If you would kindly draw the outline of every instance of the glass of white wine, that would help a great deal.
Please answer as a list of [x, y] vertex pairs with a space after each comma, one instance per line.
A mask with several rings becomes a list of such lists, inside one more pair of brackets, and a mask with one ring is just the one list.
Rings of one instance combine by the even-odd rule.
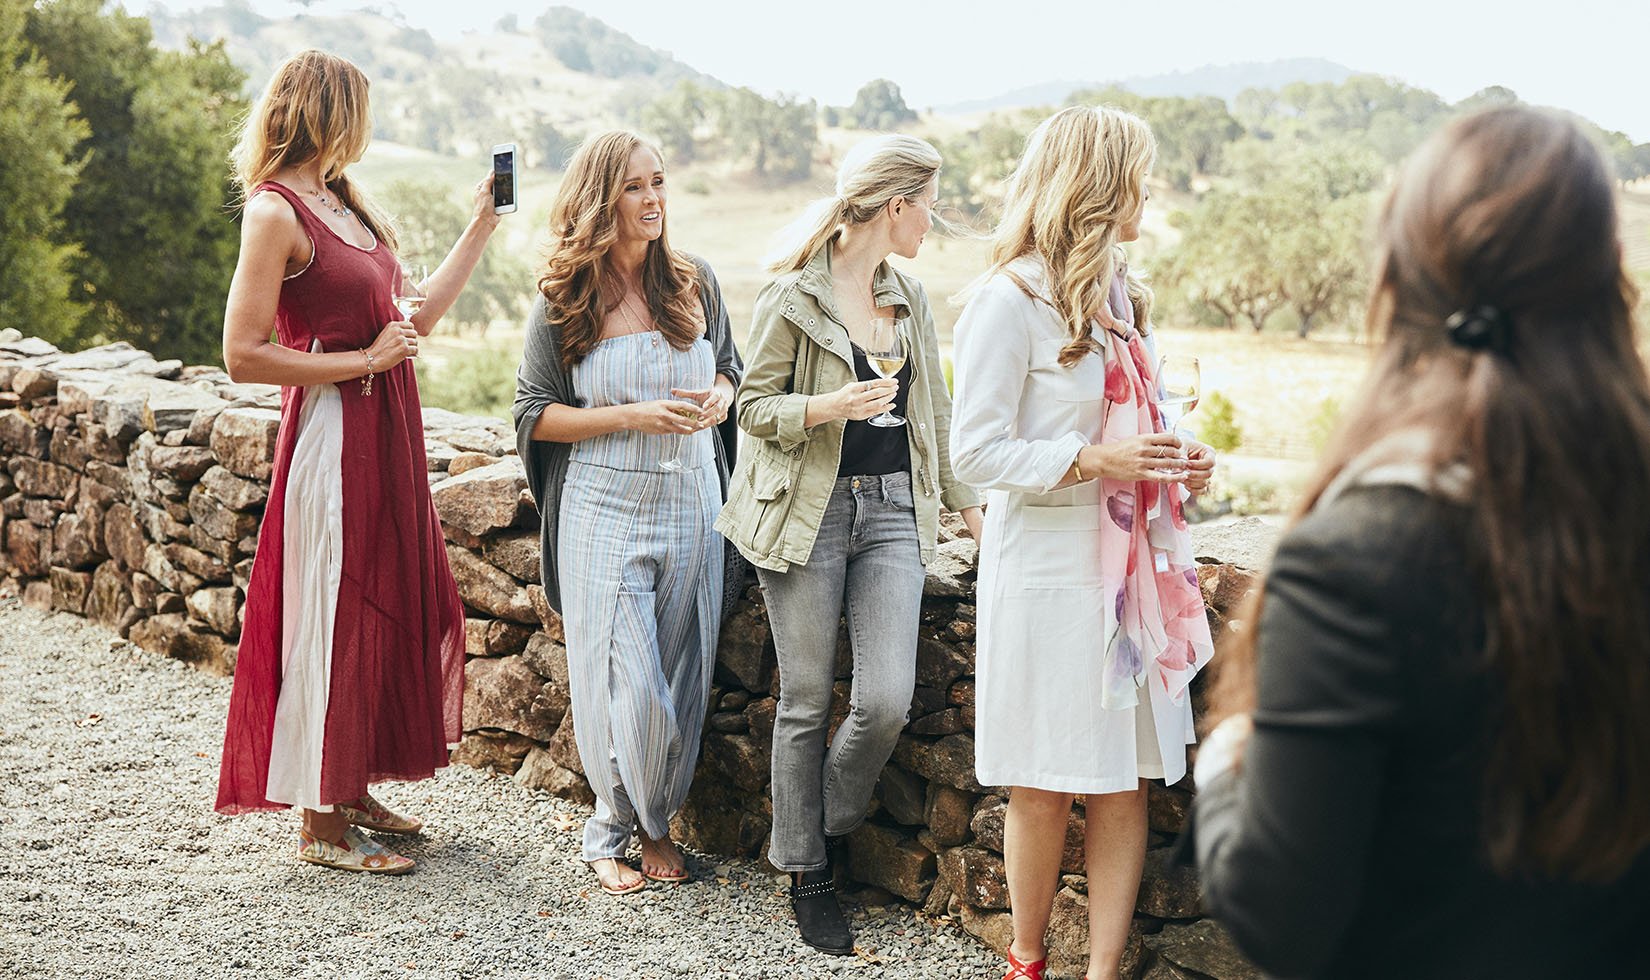
[[[683, 435], [677, 440], [675, 449], [672, 455], [660, 461], [660, 468], [668, 472], [681, 472], [688, 468], [682, 454], [689, 440], [699, 432], [695, 431]], [[713, 384], [713, 379], [700, 374], [692, 379], [695, 387], [683, 391], [691, 392], [691, 398], [702, 405], [709, 394]], [[697, 422], [701, 417], [701, 409], [684, 405], [680, 407], [672, 407], [671, 411], [683, 417]]]
[[425, 303], [426, 297], [423, 286], [428, 277], [426, 265], [405, 263], [398, 268], [392, 299], [403, 318], [409, 320], [420, 311]]
[[1157, 375], [1160, 394], [1158, 406], [1164, 420], [1166, 431], [1174, 433], [1181, 421], [1197, 407], [1200, 394], [1200, 367], [1197, 357], [1178, 355], [1168, 355], [1160, 359]]
[[[867, 359], [872, 368], [882, 379], [893, 379], [903, 368], [907, 359], [907, 347], [903, 333], [903, 321], [885, 317], [871, 319], [868, 343], [864, 348]], [[891, 410], [885, 409], [883, 413], [865, 420], [871, 424], [882, 427], [894, 427], [906, 425], [906, 419], [892, 414]]]

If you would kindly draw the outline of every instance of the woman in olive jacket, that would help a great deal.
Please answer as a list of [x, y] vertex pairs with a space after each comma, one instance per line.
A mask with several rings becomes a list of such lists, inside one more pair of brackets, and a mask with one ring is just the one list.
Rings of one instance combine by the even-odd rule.
[[[803, 940], [826, 953], [851, 954], [852, 938], [833, 891], [830, 849], [863, 821], [874, 786], [906, 721], [915, 683], [917, 632], [926, 567], [935, 553], [941, 504], [960, 513], [976, 537], [980, 526], [977, 497], [953, 477], [948, 457], [950, 403], [929, 304], [921, 283], [886, 264], [889, 253], [913, 259], [933, 222], [940, 157], [929, 143], [891, 134], [860, 143], [843, 160], [835, 197], [817, 203], [793, 228], [793, 243], [770, 268], [778, 274], [757, 299], [747, 375], [738, 395], [738, 423], [750, 437], [716, 526], [756, 566], [769, 611], [779, 663], [780, 691], [772, 751], [773, 829], [768, 859], [793, 875], [792, 898]], [[879, 378], [865, 357], [876, 317], [903, 321], [907, 360], [892, 379]], [[827, 744], [839, 622], [845, 609], [853, 656], [851, 712]], [[890, 409], [908, 423], [888, 428], [865, 421]]]

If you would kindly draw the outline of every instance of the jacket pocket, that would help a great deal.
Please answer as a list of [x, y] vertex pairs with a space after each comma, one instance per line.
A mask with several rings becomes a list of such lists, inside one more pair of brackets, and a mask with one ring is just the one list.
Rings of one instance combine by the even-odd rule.
[[759, 458], [750, 470], [751, 489], [754, 503], [754, 523], [750, 533], [751, 551], [765, 557], [771, 556], [782, 538], [794, 498], [792, 476], [788, 468], [779, 467]]

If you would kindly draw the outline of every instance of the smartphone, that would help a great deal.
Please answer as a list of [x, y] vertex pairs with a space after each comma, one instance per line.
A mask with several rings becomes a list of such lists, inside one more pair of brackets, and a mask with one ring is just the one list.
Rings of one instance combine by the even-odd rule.
[[517, 212], [516, 159], [516, 143], [506, 143], [494, 146], [492, 150], [493, 166], [493, 183], [492, 187], [494, 212], [500, 214]]

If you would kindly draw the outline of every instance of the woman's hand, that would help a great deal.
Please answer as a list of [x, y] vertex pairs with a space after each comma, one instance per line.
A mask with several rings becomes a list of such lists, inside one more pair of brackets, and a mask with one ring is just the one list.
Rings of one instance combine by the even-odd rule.
[[1112, 442], [1086, 446], [1078, 453], [1078, 464], [1086, 479], [1103, 478], [1127, 482], [1146, 481], [1164, 483], [1180, 482], [1187, 477], [1187, 456], [1178, 437], [1171, 433], [1153, 433], [1128, 437]]
[[494, 178], [493, 172], [489, 171], [482, 181], [478, 182], [474, 189], [472, 222], [477, 223], [490, 230], [498, 225], [500, 217], [494, 210], [492, 189]]
[[708, 428], [719, 424], [726, 419], [732, 400], [729, 394], [718, 385], [708, 389], [696, 390], [672, 389], [670, 393], [673, 397], [693, 402], [699, 406], [699, 428]]
[[831, 400], [830, 406], [831, 414], [836, 418], [862, 421], [892, 409], [899, 382], [893, 379], [878, 379], [870, 381], [853, 381], [826, 397]]
[[410, 321], [392, 321], [385, 326], [373, 343], [366, 349], [366, 353], [371, 355], [371, 369], [373, 373], [383, 373], [406, 359], [418, 355], [419, 332]]
[[692, 401], [666, 399], [635, 403], [626, 406], [625, 428], [634, 431], [655, 434], [682, 435], [693, 433], [703, 427], [700, 421], [701, 405]]
[[1186, 473], [1181, 482], [1192, 495], [1200, 494], [1206, 490], [1213, 475], [1215, 464], [1215, 452], [1211, 447], [1191, 439], [1184, 439], [1183, 444], [1186, 454]]
[[1194, 780], [1199, 787], [1207, 786], [1226, 772], [1241, 771], [1244, 757], [1253, 732], [1252, 716], [1246, 712], [1229, 716], [1216, 725], [1197, 747]]
[[971, 536], [977, 544], [981, 539], [983, 524], [983, 509], [978, 506], [963, 508], [959, 513], [969, 531]]

